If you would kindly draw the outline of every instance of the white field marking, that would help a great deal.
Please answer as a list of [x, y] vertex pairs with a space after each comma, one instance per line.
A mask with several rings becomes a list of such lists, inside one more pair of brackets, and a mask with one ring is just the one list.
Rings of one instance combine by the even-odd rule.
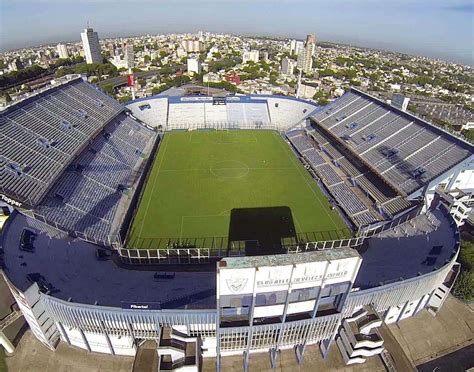
[[[238, 144], [253, 143], [257, 143], [258, 141], [253, 131], [249, 133], [251, 133], [251, 138], [248, 137], [243, 140], [241, 139], [237, 141], [223, 142], [214, 141], [214, 143], [221, 144]], [[227, 131], [223, 133], [226, 133], [225, 137], [231, 136], [229, 137], [232, 138], [232, 134], [228, 129]], [[249, 132], [243, 132], [246, 134]]]
[[229, 214], [222, 214], [229, 211], [227, 210], [224, 211], [218, 214], [199, 215], [183, 215], [182, 218], [198, 218], [215, 217], [228, 217], [230, 216], [230, 212]]
[[[304, 174], [302, 174], [300, 169], [299, 164], [296, 164], [295, 161], [299, 161], [293, 156], [292, 157], [292, 161], [295, 165], [299, 173], [303, 178], [308, 187], [310, 188], [313, 194], [327, 215], [333, 224], [335, 228], [335, 230], [338, 230], [337, 224], [336, 224], [331, 216], [328, 212], [326, 207], [323, 204], [316, 193], [311, 185], [312, 184], [309, 184], [307, 179]], [[281, 144], [282, 145], [281, 141], [277, 141]], [[285, 147], [285, 151], [286, 153], [286, 149]]]
[[[223, 145], [230, 144], [234, 144], [238, 145], [248, 143], [258, 143], [258, 141], [254, 134], [252, 132], [252, 138], [246, 138], [245, 140], [231, 141], [219, 140], [215, 138], [211, 138], [211, 143], [218, 144], [225, 144]], [[195, 144], [199, 144], [207, 142], [205, 141], [197, 140], [193, 140], [193, 130], [190, 134], [189, 138], [189, 142]], [[223, 136], [221, 137], [224, 137], [223, 133], [229, 133], [227, 132], [219, 132], [221, 131], [217, 132]], [[213, 133], [215, 132], [210, 132]]]
[[296, 223], [297, 227], [300, 232], [303, 232], [303, 229], [302, 231], [301, 226], [297, 218], [296, 219], [296, 215], [291, 214], [293, 215], [293, 218]]
[[181, 241], [182, 235], [183, 223], [184, 217], [183, 215], [181, 218], [181, 224], [179, 238]]
[[213, 168], [209, 167], [209, 168], [187, 169], [164, 169], [160, 171], [161, 173], [168, 172], [187, 172], [215, 170], [233, 170], [231, 169], [240, 170], [285, 170], [294, 169], [294, 167], [256, 167], [252, 168], [248, 167], [244, 167], [218, 168]]
[[[153, 198], [156, 181], [160, 172], [161, 166], [163, 161], [167, 146], [169, 141], [166, 140], [166, 137], [165, 140], [166, 141], [164, 145], [163, 152], [161, 153], [162, 157], [161, 156], [157, 171], [154, 178], [152, 187], [150, 195], [145, 212], [139, 233], [139, 236], [141, 236], [142, 231], [144, 223], [145, 222], [150, 203], [151, 199]], [[160, 154], [156, 155], [159, 156]]]
[[[238, 179], [246, 177], [249, 173], [251, 171], [247, 168], [231, 168], [229, 169], [236, 170], [245, 170], [246, 172], [236, 176], [232, 175], [226, 176], [217, 174], [212, 168], [210, 168], [210, 172], [214, 177], [224, 179]], [[219, 170], [225, 170], [225, 168], [219, 168], [221, 169], [216, 169]]]

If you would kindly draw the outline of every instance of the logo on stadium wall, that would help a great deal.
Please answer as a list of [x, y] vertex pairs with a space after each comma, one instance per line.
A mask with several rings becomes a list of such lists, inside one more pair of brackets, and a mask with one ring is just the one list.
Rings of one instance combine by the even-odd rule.
[[0, 199], [5, 202], [9, 204], [17, 207], [21, 207], [23, 203], [17, 201], [3, 194], [0, 194]]
[[228, 279], [226, 281], [229, 290], [233, 293], [237, 293], [241, 292], [243, 288], [244, 288], [248, 281], [248, 278], [244, 278], [235, 277]]

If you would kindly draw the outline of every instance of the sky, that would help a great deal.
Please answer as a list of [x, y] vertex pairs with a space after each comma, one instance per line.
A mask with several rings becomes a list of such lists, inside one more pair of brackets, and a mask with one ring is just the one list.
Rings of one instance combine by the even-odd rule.
[[315, 33], [318, 40], [344, 43], [431, 57], [474, 65], [474, 0], [0, 0], [0, 51], [53, 42], [80, 40], [80, 33], [88, 22], [98, 32], [100, 37], [128, 36], [146, 34], [206, 31], [250, 35], [302, 38], [309, 33]]

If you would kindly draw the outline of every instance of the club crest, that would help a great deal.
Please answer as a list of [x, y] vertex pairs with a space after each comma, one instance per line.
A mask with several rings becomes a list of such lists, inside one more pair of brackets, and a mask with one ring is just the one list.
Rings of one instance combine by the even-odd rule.
[[239, 293], [245, 286], [248, 280], [248, 278], [236, 277], [235, 278], [231, 278], [226, 280], [227, 285], [229, 289], [232, 293]]

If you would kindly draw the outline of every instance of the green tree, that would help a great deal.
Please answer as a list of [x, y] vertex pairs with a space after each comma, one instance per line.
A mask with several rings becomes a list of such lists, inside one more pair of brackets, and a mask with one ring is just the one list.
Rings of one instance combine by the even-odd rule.
[[74, 69], [69, 67], [61, 67], [56, 70], [55, 75], [57, 77], [61, 77], [69, 74], [73, 74], [74, 73]]
[[124, 95], [126, 96], [122, 96], [118, 98], [118, 101], [121, 103], [125, 103], [129, 101], [131, 101], [132, 97], [129, 95]]
[[241, 92], [237, 87], [237, 86], [231, 83], [226, 81], [224, 81], [220, 82], [208, 83], [209, 87], [218, 88], [223, 89], [231, 93], [236, 93]]
[[0, 94], [2, 95], [0, 96], [4, 97], [6, 103], [8, 103], [12, 101], [12, 99], [8, 92], [4, 92]]
[[79, 55], [76, 56], [72, 58], [73, 62], [77, 64], [78, 63], [83, 63], [84, 61], [84, 57], [83, 57]]
[[113, 95], [114, 93], [114, 88], [112, 84], [106, 84], [108, 85], [104, 85], [102, 88], [103, 91], [110, 95]]
[[474, 282], [472, 273], [468, 271], [462, 271], [459, 275], [454, 286], [453, 290], [453, 294], [457, 297], [461, 299], [466, 301], [470, 301], [473, 297], [474, 293]]
[[468, 130], [463, 132], [463, 135], [468, 139], [472, 141], [474, 141], [474, 129], [470, 129]]
[[221, 59], [217, 61], [213, 61], [209, 63], [209, 71], [212, 72], [217, 72], [221, 70], [228, 70], [241, 63], [241, 61], [240, 57], [233, 56], [232, 58], [227, 58]]
[[350, 80], [349, 84], [353, 86], [361, 86], [361, 82], [357, 80], [351, 79], [353, 80]]
[[162, 84], [162, 85], [155, 87], [152, 88], [152, 95], [156, 95], [170, 88], [166, 85], [168, 84]]
[[347, 65], [348, 66], [352, 63], [352, 59], [347, 57], [339, 56], [337, 58], [336, 56], [335, 62], [337, 65], [342, 66], [342, 67]]
[[29, 79], [35, 78], [40, 76], [43, 74], [47, 73], [47, 70], [37, 65], [35, 65], [16, 71], [9, 72], [0, 76], [0, 89], [10, 85], [17, 85]]
[[322, 77], [332, 76], [336, 76], [336, 72], [334, 70], [327, 68], [320, 71], [319, 72], [319, 76]]

